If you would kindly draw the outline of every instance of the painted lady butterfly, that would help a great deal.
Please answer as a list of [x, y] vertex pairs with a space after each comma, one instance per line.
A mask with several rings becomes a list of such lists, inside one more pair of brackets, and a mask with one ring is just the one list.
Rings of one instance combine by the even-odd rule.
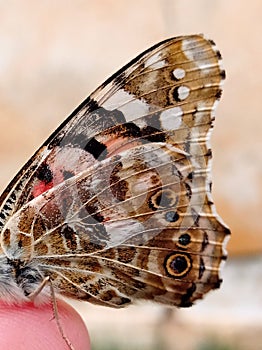
[[220, 55], [213, 43], [197, 34], [169, 39], [157, 44], [141, 54], [111, 77], [78, 107], [49, 138], [20, 171], [1, 196], [0, 223], [1, 229], [0, 276], [0, 295], [2, 300], [14, 303], [33, 299], [46, 303], [50, 297], [50, 286], [55, 294], [112, 307], [123, 307], [137, 299], [149, 299], [164, 304], [186, 307], [220, 284], [219, 265], [226, 256], [223, 246], [224, 239], [230, 233], [216, 213], [211, 196], [210, 164], [211, 154], [209, 139], [214, 119], [214, 107], [221, 94], [221, 83], [226, 73], [220, 68]]

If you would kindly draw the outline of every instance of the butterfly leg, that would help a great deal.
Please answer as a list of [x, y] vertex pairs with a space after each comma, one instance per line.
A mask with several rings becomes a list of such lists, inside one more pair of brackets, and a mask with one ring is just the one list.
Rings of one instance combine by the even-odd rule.
[[50, 277], [48, 276], [46, 277], [45, 277], [41, 283], [34, 292], [33, 292], [27, 297], [31, 300], [34, 301], [34, 300], [38, 294], [40, 294], [44, 287], [49, 283], [50, 283]]
[[53, 310], [54, 318], [55, 318], [58, 329], [63, 339], [67, 345], [69, 349], [70, 350], [75, 350], [74, 346], [72, 344], [64, 332], [63, 328], [61, 324], [58, 312], [57, 302], [54, 289], [50, 278], [48, 276], [47, 279], [46, 277], [47, 281], [46, 283], [49, 283], [51, 294], [51, 298]]
[[58, 312], [57, 302], [54, 289], [51, 280], [49, 276], [48, 276], [44, 278], [42, 282], [34, 292], [29, 295], [29, 298], [33, 301], [38, 294], [42, 291], [44, 287], [48, 284], [50, 288], [51, 295], [51, 299], [53, 311], [53, 315], [56, 321], [56, 322], [59, 332], [70, 350], [75, 350], [75, 349], [72, 344], [68, 338], [65, 334], [62, 326], [60, 320]]

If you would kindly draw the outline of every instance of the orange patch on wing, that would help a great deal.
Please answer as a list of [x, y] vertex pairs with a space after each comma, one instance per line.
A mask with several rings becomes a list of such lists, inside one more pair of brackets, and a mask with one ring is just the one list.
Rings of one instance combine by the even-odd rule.
[[120, 153], [121, 152], [125, 151], [134, 147], [138, 146], [142, 144], [142, 142], [138, 142], [137, 140], [128, 139], [128, 138], [119, 137], [117, 138], [111, 139], [104, 143], [106, 145], [108, 153], [107, 158]]

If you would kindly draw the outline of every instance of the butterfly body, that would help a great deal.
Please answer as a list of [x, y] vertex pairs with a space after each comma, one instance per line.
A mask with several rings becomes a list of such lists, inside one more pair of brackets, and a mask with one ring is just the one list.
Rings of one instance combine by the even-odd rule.
[[210, 161], [211, 157], [209, 138], [214, 119], [214, 106], [220, 95], [224, 72], [220, 66], [220, 55], [211, 42], [197, 35], [170, 39], [158, 44], [141, 54], [107, 81], [79, 106], [67, 120], [48, 139], [10, 184], [1, 197], [0, 218], [1, 240], [0, 297], [8, 302], [26, 301], [32, 296], [41, 303], [48, 300], [48, 285], [41, 287], [47, 277], [55, 292], [64, 296], [112, 307], [122, 307], [138, 299], [147, 299], [168, 305], [189, 306], [207, 292], [220, 285], [219, 268], [221, 260], [225, 259], [224, 241], [230, 232], [216, 213], [211, 196]]

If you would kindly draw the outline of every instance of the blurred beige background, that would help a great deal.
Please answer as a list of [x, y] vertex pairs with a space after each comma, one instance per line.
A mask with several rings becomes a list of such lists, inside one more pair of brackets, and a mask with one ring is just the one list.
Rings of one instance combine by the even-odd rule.
[[[255, 310], [262, 305], [262, 299], [256, 293], [262, 287], [261, 262], [259, 258], [262, 251], [261, 225], [262, 203], [262, 128], [261, 107], [262, 69], [262, 20], [262, 2], [258, 0], [249, 1], [239, 0], [144, 0], [123, 1], [103, 0], [99, 1], [69, 0], [44, 1], [22, 0], [0, 1], [0, 161], [1, 167], [0, 186], [2, 190], [23, 164], [49, 135], [78, 104], [109, 76], [143, 50], [167, 37], [193, 33], [203, 33], [214, 40], [222, 53], [227, 74], [223, 96], [217, 111], [217, 118], [212, 140], [214, 158], [213, 165], [214, 182], [213, 191], [216, 205], [219, 213], [232, 230], [232, 238], [228, 246], [231, 259], [225, 273], [225, 286], [222, 290], [201, 303], [205, 305], [198, 313], [198, 306], [194, 309], [191, 323], [198, 319], [198, 325], [214, 316], [205, 315], [205, 307], [209, 310], [219, 309], [221, 324], [225, 324], [222, 311], [227, 310], [235, 298], [243, 305], [253, 298], [254, 305], [238, 315], [239, 310], [226, 318], [232, 320], [230, 328], [248, 312], [251, 328], [261, 334]], [[111, 311], [88, 307], [88, 311], [98, 317], [98, 325], [104, 320], [107, 325], [114, 319], [125, 317], [142, 321], [149, 314], [150, 320], [163, 320], [162, 309], [148, 307], [142, 313], [136, 309], [117, 311], [111, 316]], [[174, 323], [188, 323], [189, 314], [186, 310]], [[252, 340], [245, 349], [261, 349]], [[94, 318], [88, 316], [88, 322], [92, 328]], [[242, 335], [241, 326], [236, 330]], [[159, 349], [164, 349], [161, 340]], [[188, 345], [184, 349], [194, 349]], [[169, 349], [182, 349], [176, 346]]]

